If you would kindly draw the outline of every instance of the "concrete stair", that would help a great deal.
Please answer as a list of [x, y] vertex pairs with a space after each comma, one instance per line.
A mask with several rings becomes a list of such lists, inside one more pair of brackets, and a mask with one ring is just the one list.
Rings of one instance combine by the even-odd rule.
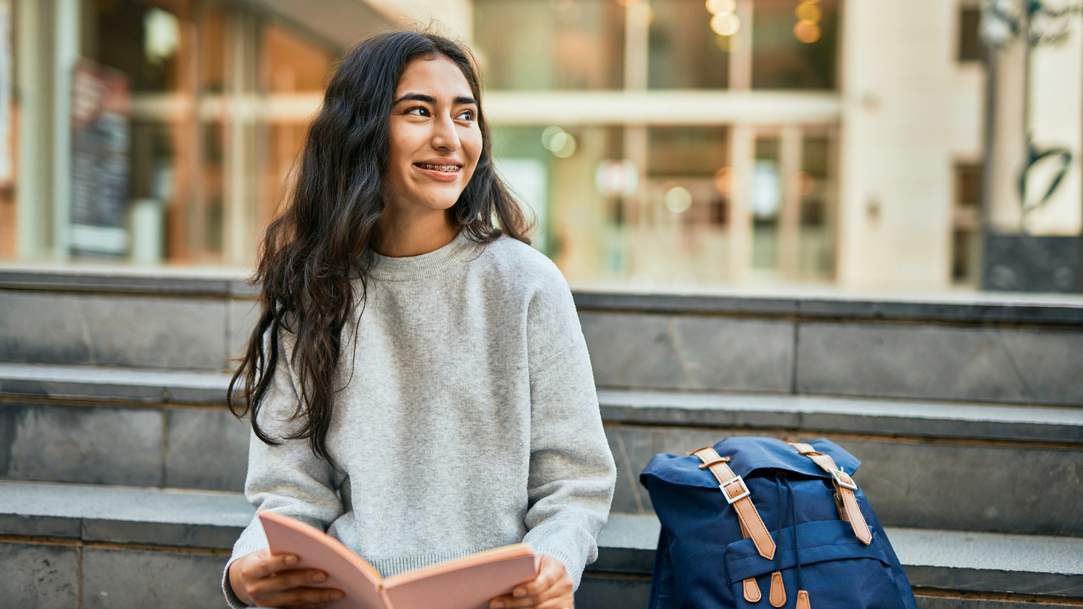
[[[183, 594], [184, 604], [164, 604], [152, 606], [215, 606], [220, 600], [217, 585], [233, 542], [254, 512], [241, 493], [234, 493], [94, 485], [21, 482], [0, 482], [0, 534], [8, 538], [0, 547], [0, 558], [17, 567], [11, 581], [24, 583], [7, 596], [13, 607], [34, 606], [34, 599], [51, 594], [59, 581], [74, 607], [80, 587], [83, 607], [142, 606], [151, 598], [146, 582], [162, 564], [183, 563], [189, 580], [181, 582], [167, 579], [155, 594], [160, 598]], [[890, 527], [885, 529], [918, 593], [950, 585], [958, 590], [1030, 599], [1053, 590], [1066, 597], [1083, 597], [1083, 539], [978, 533]], [[659, 524], [651, 515], [614, 514], [599, 538], [600, 556], [585, 577], [578, 606], [611, 607], [636, 606], [647, 592]], [[36, 579], [20, 575], [50, 573], [50, 577]], [[60, 570], [63, 564], [78, 564], [80, 569]], [[942, 597], [922, 596], [923, 606], [934, 606], [925, 601]]]
[[[577, 608], [645, 607], [658, 525], [637, 475], [655, 453], [681, 453], [735, 434], [769, 435], [788, 439], [830, 437], [864, 461], [855, 478], [868, 495], [906, 567], [923, 609], [1083, 605], [1083, 409], [1083, 300], [924, 302], [700, 296], [575, 293], [592, 358], [607, 435], [619, 468], [613, 518], [600, 537], [600, 554], [577, 594]], [[224, 408], [229, 363], [252, 326], [252, 290], [235, 278], [0, 270], [0, 567], [13, 575], [0, 579], [0, 598], [38, 600], [11, 606], [154, 607], [223, 606], [217, 584], [232, 541], [252, 515], [242, 495], [249, 430]]]

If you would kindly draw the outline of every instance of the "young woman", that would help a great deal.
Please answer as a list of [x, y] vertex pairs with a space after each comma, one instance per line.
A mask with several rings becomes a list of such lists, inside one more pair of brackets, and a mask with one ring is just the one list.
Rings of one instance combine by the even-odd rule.
[[[569, 609], [584, 567], [596, 557], [596, 535], [607, 519], [616, 473], [602, 428], [588, 354], [568, 286], [554, 264], [528, 246], [523, 215], [493, 169], [489, 132], [481, 110], [479, 81], [468, 51], [437, 35], [395, 31], [366, 40], [344, 59], [328, 88], [305, 145], [296, 182], [283, 215], [268, 227], [258, 265], [262, 313], [233, 382], [244, 381], [243, 404], [230, 403], [237, 413], [250, 412], [253, 429], [245, 494], [259, 510], [272, 510], [322, 528], [358, 553], [386, 576], [510, 543], [529, 542], [541, 559], [537, 578], [491, 606]], [[340, 598], [338, 591], [308, 587], [324, 579], [321, 572], [295, 569], [296, 556], [271, 556], [258, 519], [238, 539], [222, 585], [231, 606], [322, 607]]]

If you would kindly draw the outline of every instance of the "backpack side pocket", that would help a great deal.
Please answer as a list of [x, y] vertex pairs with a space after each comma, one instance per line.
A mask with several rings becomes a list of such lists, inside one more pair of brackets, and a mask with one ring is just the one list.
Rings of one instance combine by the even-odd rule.
[[[817, 521], [798, 524], [799, 551], [795, 551], [792, 527], [783, 528], [777, 535], [776, 543], [780, 552], [781, 574], [786, 594], [785, 609], [795, 609], [798, 597], [798, 580], [802, 580], [812, 609], [833, 609], [840, 606], [849, 609], [905, 609], [889, 561], [878, 543], [866, 545], [856, 539], [849, 524], [841, 521]], [[726, 550], [725, 559], [730, 587], [734, 592], [737, 609], [762, 609], [759, 604], [747, 603], [740, 593], [744, 578], [753, 577], [763, 586], [769, 586], [771, 575], [776, 567], [775, 562], [763, 559], [748, 540], [732, 543]]]

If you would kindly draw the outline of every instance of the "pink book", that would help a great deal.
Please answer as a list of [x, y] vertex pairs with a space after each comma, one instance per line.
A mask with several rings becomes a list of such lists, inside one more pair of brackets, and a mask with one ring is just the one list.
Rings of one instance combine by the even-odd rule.
[[261, 512], [259, 516], [268, 540], [272, 554], [292, 553], [299, 557], [298, 569], [319, 569], [328, 575], [327, 581], [317, 586], [338, 589], [345, 593], [345, 597], [331, 606], [337, 609], [430, 609], [435, 606], [447, 609], [487, 609], [492, 598], [508, 594], [518, 585], [534, 579], [536, 572], [534, 553], [528, 545], [520, 544], [499, 548], [396, 575], [385, 579], [367, 562], [336, 539], [317, 529], [289, 517], [271, 512]]

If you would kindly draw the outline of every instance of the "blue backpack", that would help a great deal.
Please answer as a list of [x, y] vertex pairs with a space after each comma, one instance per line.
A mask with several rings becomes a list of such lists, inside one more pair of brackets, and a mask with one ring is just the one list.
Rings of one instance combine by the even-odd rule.
[[830, 440], [822, 439], [806, 444], [759, 437], [733, 437], [683, 456], [656, 454], [639, 478], [650, 494], [661, 528], [652, 581], [649, 609], [764, 609], [773, 608], [818, 609], [917, 609], [911, 587], [892, 548], [866, 498], [850, 476], [861, 462]]

